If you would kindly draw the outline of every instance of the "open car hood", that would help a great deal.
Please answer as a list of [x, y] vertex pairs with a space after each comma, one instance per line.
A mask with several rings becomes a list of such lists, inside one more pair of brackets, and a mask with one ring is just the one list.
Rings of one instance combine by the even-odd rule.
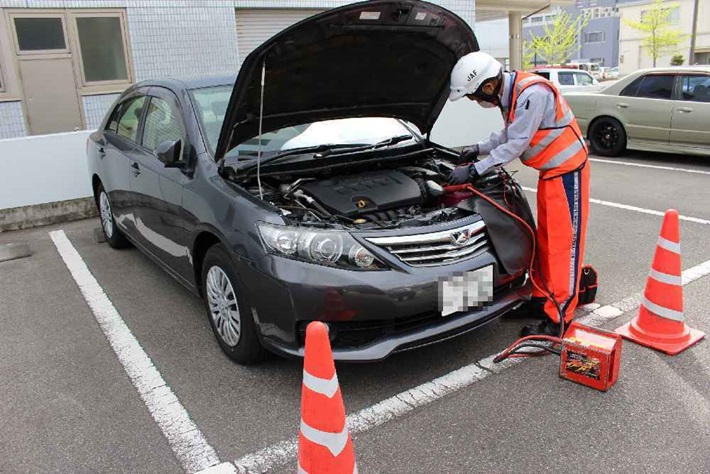
[[333, 9], [309, 18], [279, 33], [256, 49], [244, 60], [231, 96], [215, 154], [217, 161], [237, 145], [258, 135], [262, 88], [262, 68], [264, 72], [262, 133], [294, 125], [330, 119], [363, 116], [395, 117], [414, 123], [424, 134], [430, 131], [448, 97], [450, 72], [460, 56], [479, 50], [475, 36], [469, 25], [452, 12], [431, 3], [412, 0], [372, 0]]

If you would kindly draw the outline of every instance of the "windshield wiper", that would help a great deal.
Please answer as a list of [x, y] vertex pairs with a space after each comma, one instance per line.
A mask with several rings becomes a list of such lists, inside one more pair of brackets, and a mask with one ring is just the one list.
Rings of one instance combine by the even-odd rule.
[[381, 141], [374, 144], [350, 147], [348, 148], [341, 147], [337, 150], [329, 149], [315, 156], [315, 158], [324, 158], [331, 155], [363, 151], [391, 145], [413, 138], [412, 135], [399, 135]]
[[[336, 148], [343, 148], [352, 147], [352, 144], [321, 144], [321, 145], [306, 147], [295, 148], [267, 157], [261, 158], [261, 165], [287, 157], [297, 155], [322, 152]], [[256, 158], [254, 158], [254, 162], [249, 164], [249, 168], [256, 165]]]

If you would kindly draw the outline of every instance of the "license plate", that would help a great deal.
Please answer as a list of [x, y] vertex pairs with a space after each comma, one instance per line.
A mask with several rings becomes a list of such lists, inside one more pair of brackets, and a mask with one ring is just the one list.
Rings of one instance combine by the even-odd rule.
[[439, 282], [439, 309], [442, 316], [447, 316], [454, 313], [477, 307], [492, 301], [493, 297], [493, 266], [491, 265], [483, 268], [455, 275]]

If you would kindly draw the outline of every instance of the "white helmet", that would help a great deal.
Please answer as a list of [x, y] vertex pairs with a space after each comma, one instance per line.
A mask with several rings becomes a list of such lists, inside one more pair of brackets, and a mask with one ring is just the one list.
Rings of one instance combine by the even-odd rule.
[[480, 51], [470, 53], [460, 58], [454, 67], [451, 73], [449, 100], [454, 101], [458, 100], [465, 95], [474, 93], [486, 80], [496, 78], [502, 71], [502, 66], [496, 59], [489, 55]]

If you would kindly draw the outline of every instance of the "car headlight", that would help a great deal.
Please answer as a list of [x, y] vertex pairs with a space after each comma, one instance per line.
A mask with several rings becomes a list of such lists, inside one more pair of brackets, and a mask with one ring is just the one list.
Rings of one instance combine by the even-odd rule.
[[384, 269], [385, 265], [350, 235], [343, 231], [327, 231], [276, 225], [261, 222], [257, 226], [266, 250], [287, 257], [330, 266], [353, 269], [372, 270]]

